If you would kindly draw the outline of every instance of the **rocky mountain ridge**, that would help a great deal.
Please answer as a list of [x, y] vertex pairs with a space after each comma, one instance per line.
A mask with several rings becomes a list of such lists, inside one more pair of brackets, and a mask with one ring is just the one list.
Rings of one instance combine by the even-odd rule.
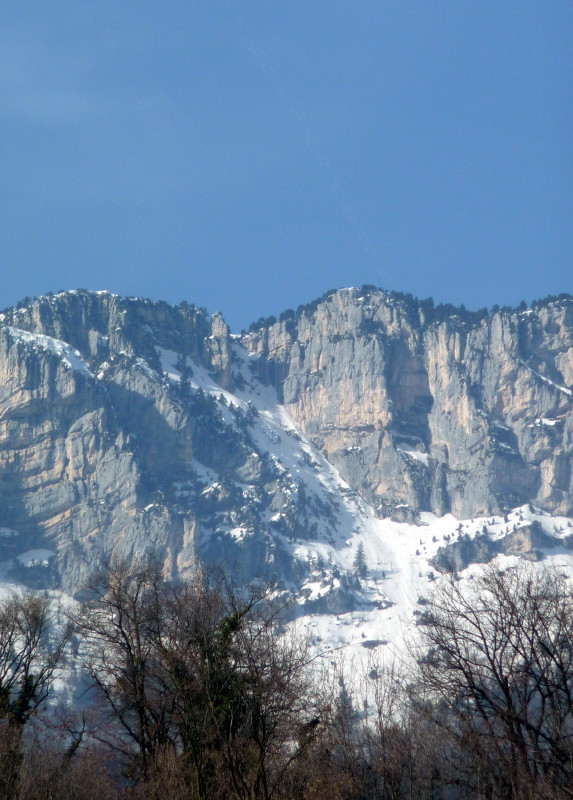
[[350, 289], [332, 293], [306, 311], [250, 332], [242, 340], [248, 351], [259, 355], [263, 376], [275, 385], [287, 410], [339, 471], [344, 478], [384, 515], [396, 515], [400, 508], [408, 516], [423, 510], [467, 517], [490, 513], [531, 501], [554, 513], [573, 514], [573, 488], [571, 466], [573, 430], [573, 300], [567, 295], [534, 309], [474, 314], [455, 309], [443, 316], [427, 304], [400, 299], [379, 290]]
[[[568, 549], [568, 517], [573, 516], [573, 300], [565, 295], [531, 309], [475, 314], [365, 287], [339, 290], [277, 320], [261, 321], [239, 336], [231, 334], [220, 313], [210, 317], [200, 308], [80, 291], [47, 296], [0, 314], [0, 561], [4, 579], [77, 591], [101, 560], [117, 554], [133, 558], [152, 553], [171, 576], [188, 574], [197, 560], [225, 561], [248, 576], [262, 572], [298, 596], [307, 613], [342, 613], [360, 607], [384, 611], [398, 601], [389, 589], [398, 560], [414, 581], [431, 570], [481, 559], [480, 550], [462, 545], [443, 554], [455, 537], [483, 535], [483, 522], [459, 523], [459, 519], [496, 517], [490, 534], [495, 540], [510, 509], [530, 503], [533, 510], [512, 523], [519, 528], [536, 521], [550, 538], [544, 546]], [[354, 559], [362, 542], [371, 582], [358, 579]], [[507, 551], [508, 544], [486, 548], [488, 554]]]

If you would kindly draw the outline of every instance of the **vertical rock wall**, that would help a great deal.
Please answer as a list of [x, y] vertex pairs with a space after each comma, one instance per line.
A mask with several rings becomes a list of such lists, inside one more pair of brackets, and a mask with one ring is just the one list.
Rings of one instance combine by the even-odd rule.
[[261, 354], [261, 375], [275, 382], [290, 413], [340, 470], [343, 477], [381, 512], [404, 518], [424, 509], [466, 517], [511, 507], [530, 500], [550, 511], [567, 514], [573, 513], [572, 459], [573, 455], [573, 303], [570, 298], [552, 302], [538, 309], [478, 317], [461, 312], [440, 315], [430, 306], [377, 291], [352, 289], [335, 292], [290, 318], [248, 334], [243, 341], [250, 352]]

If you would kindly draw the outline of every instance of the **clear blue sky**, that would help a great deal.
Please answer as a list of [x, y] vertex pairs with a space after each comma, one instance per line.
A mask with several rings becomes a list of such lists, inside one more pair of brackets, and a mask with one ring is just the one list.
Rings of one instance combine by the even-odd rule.
[[0, 308], [28, 295], [79, 287], [193, 303], [221, 311], [235, 332], [256, 318], [307, 302], [331, 288], [368, 283], [477, 308], [573, 290], [573, 2], [569, 0], [265, 0], [100, 0], [96, 2], [19, 0], [0, 9]]

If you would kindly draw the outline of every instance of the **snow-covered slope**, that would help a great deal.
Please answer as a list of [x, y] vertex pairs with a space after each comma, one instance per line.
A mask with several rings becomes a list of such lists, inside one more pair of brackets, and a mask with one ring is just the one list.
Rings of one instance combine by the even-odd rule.
[[[283, 588], [297, 595], [298, 612], [316, 648], [348, 649], [352, 654], [388, 647], [394, 655], [403, 652], [405, 639], [412, 637], [421, 602], [444, 571], [443, 562], [454, 545], [488, 538], [493, 550], [478, 557], [481, 564], [494, 558], [506, 566], [523, 557], [557, 564], [573, 571], [573, 520], [548, 514], [527, 504], [504, 515], [458, 520], [450, 514], [440, 517], [424, 512], [416, 525], [378, 518], [374, 509], [362, 500], [309, 440], [279, 402], [274, 389], [264, 386], [253, 377], [253, 358], [235, 341], [232, 354], [234, 383], [242, 387], [232, 392], [223, 389], [205, 368], [185, 361], [177, 352], [160, 349], [161, 366], [167, 379], [178, 384], [186, 367], [191, 370], [190, 386], [214, 397], [226, 423], [233, 426], [235, 409], [250, 417], [249, 429], [257, 454], [267, 454], [284, 483], [284, 508], [267, 512], [264, 521], [273, 535], [276, 549], [306, 566], [305, 580], [289, 582]], [[305, 534], [295, 537], [282, 533], [281, 522], [292, 510], [292, 498], [307, 505], [311, 522]], [[532, 525], [547, 536], [538, 549], [526, 539], [505, 553], [495, 545], [518, 533], [529, 533]], [[217, 536], [226, 533], [238, 539], [251, 535], [246, 527], [219, 528]], [[469, 580], [480, 567], [471, 562], [460, 569], [460, 580]], [[360, 547], [364, 555], [363, 578], [358, 573], [355, 561]], [[206, 481], [204, 492], [209, 492], [216, 483]], [[273, 558], [272, 551], [267, 562], [272, 572]], [[198, 462], [195, 468], [208, 478]], [[412, 456], [425, 457], [416, 450]], [[303, 500], [297, 495], [304, 489]]]
[[[411, 486], [406, 495], [429, 508], [440, 492], [455, 491], [469, 503], [472, 495], [462, 484], [474, 481], [470, 453], [446, 452], [435, 437], [440, 431], [465, 447], [466, 427], [474, 443], [481, 493], [488, 487], [490, 458], [498, 470], [522, 469], [510, 423], [477, 406], [477, 393], [451, 377], [465, 370], [463, 358], [457, 372], [448, 360], [450, 387], [442, 398], [436, 377], [431, 415], [441, 418], [424, 428], [430, 409], [421, 356], [405, 361], [405, 376], [388, 374], [396, 345], [387, 344], [395, 327], [402, 338], [418, 335], [409, 316], [388, 301], [371, 327], [365, 324], [366, 300], [349, 290], [329, 300], [314, 321], [302, 312], [297, 321], [300, 341], [294, 341], [288, 320], [243, 337], [232, 337], [218, 314], [208, 321], [204, 313], [188, 305], [179, 308], [100, 293], [65, 293], [8, 314], [0, 321], [0, 574], [1, 585], [77, 592], [102, 560], [115, 555], [130, 558], [156, 557], [169, 577], [188, 576], [197, 561], [224, 564], [243, 580], [263, 575], [293, 601], [293, 611], [320, 650], [340, 647], [366, 658], [371, 652], [400, 652], [421, 611], [420, 601], [444, 571], [456, 571], [464, 581], [489, 560], [511, 563], [520, 558], [572, 568], [573, 521], [525, 503], [510, 511], [461, 520], [449, 514], [439, 516], [397, 500], [402, 496], [398, 481]], [[523, 371], [534, 378], [531, 415], [519, 405], [519, 436], [535, 439], [545, 482], [534, 487], [566, 505], [569, 455], [559, 447], [571, 423], [570, 389], [528, 366]], [[435, 370], [449, 357], [439, 329], [427, 329], [436, 340]], [[343, 313], [348, 326], [356, 316], [355, 333], [329, 327], [328, 314]], [[375, 416], [383, 392], [386, 416]], [[499, 508], [501, 494], [493, 492], [491, 510]], [[356, 390], [360, 407], [355, 415], [351, 393]], [[391, 318], [382, 337], [382, 311]], [[569, 375], [565, 356], [561, 356], [561, 373]], [[374, 379], [367, 371], [378, 358]]]
[[[404, 652], [405, 640], [412, 638], [422, 602], [448, 567], [449, 553], [468, 543], [482, 542], [476, 553], [469, 544], [469, 564], [460, 563], [459, 576], [462, 581], [471, 580], [482, 564], [496, 558], [500, 566], [514, 564], [520, 558], [559, 565], [573, 572], [573, 519], [548, 514], [528, 504], [503, 514], [460, 520], [450, 514], [440, 517], [423, 511], [416, 525], [379, 518], [374, 511], [346, 482], [309, 440], [279, 402], [273, 389], [262, 385], [253, 377], [255, 356], [250, 356], [238, 342], [233, 343], [234, 382], [242, 387], [233, 393], [223, 389], [205, 369], [191, 363], [191, 386], [215, 397], [227, 424], [233, 424], [233, 408], [251, 415], [250, 432], [258, 453], [267, 453], [285, 482], [285, 507], [264, 518], [280, 549], [307, 566], [305, 579], [298, 583], [291, 581], [286, 588], [297, 595], [298, 615], [304, 618], [305, 628], [317, 648], [345, 649], [364, 658], [366, 653], [387, 647], [395, 656]], [[286, 499], [295, 496], [304, 487], [304, 502], [316, 512], [307, 534], [293, 537], [281, 533], [280, 521], [292, 508]], [[179, 382], [184, 366], [177, 352], [160, 350], [162, 369], [170, 381]], [[355, 558], [360, 547], [364, 555], [363, 578], [358, 574]], [[238, 539], [250, 533], [239, 526], [228, 531]], [[320, 515], [323, 508], [333, 509], [326, 518]], [[540, 541], [530, 540], [532, 527]], [[485, 539], [492, 543], [489, 549], [482, 546]], [[424, 458], [424, 454], [415, 451], [411, 455]]]

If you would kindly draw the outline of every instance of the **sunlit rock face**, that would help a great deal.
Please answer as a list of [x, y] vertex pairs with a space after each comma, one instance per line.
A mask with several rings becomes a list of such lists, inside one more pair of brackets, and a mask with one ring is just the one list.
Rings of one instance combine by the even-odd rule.
[[341, 586], [340, 571], [352, 574], [353, 549], [367, 515], [415, 523], [424, 510], [464, 518], [492, 515], [527, 503], [564, 517], [573, 515], [572, 453], [573, 449], [573, 300], [564, 297], [524, 311], [477, 315], [367, 288], [332, 292], [306, 307], [256, 325], [242, 336], [232, 336], [219, 313], [210, 319], [202, 309], [83, 291], [54, 294], [0, 315], [0, 570], [4, 576], [38, 586], [60, 586], [76, 592], [102, 561], [116, 555], [136, 558], [152, 554], [171, 576], [188, 574], [198, 558], [236, 565], [246, 576], [263, 573], [287, 586], [302, 587], [316, 572], [347, 604], [352, 585]]
[[243, 340], [249, 351], [261, 355], [262, 376], [274, 382], [290, 414], [351, 485], [383, 514], [401, 515], [427, 510], [440, 514], [450, 511], [458, 517], [471, 517], [532, 501], [553, 513], [573, 514], [571, 460], [573, 449], [573, 301], [565, 297], [532, 310], [484, 315], [453, 309], [435, 309], [429, 304], [375, 290], [348, 289], [333, 293], [293, 315], [249, 333]]

